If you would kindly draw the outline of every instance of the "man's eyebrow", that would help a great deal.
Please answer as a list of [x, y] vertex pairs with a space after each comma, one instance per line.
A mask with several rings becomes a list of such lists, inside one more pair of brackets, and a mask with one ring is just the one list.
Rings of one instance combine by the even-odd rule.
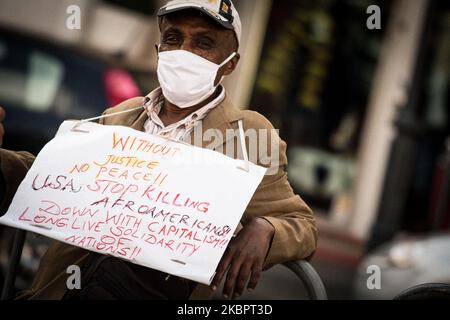
[[215, 33], [211, 31], [199, 31], [201, 32], [196, 32], [195, 35], [197, 37], [205, 37], [211, 39], [212, 41], [216, 41], [216, 37], [217, 38]]
[[174, 27], [170, 27], [167, 29], [162, 31], [162, 34], [170, 33], [174, 33], [181, 34], [183, 33], [178, 29]]

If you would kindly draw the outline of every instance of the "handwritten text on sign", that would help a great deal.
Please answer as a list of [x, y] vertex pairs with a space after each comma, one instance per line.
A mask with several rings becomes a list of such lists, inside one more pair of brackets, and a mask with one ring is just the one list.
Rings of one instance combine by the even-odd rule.
[[202, 283], [209, 284], [217, 266], [251, 198], [266, 172], [264, 168], [251, 164], [248, 172], [241, 170], [242, 161], [233, 159], [216, 152], [170, 141], [125, 127], [100, 125], [92, 123], [83, 124], [80, 129], [87, 132], [71, 131], [76, 122], [67, 121], [62, 124], [56, 137], [44, 147], [20, 186], [6, 215], [0, 219], [0, 223], [38, 233], [85, 249], [126, 259], [141, 265]]

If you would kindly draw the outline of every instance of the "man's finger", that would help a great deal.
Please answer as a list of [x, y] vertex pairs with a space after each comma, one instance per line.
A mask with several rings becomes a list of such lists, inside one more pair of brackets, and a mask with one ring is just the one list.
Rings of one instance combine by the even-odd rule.
[[237, 298], [241, 296], [244, 290], [246, 285], [249, 280], [252, 268], [252, 263], [247, 262], [243, 264], [240, 270], [239, 275], [236, 281], [234, 291], [234, 298]]
[[227, 250], [224, 255], [217, 269], [216, 274], [211, 284], [211, 287], [214, 292], [217, 289], [230, 265], [234, 255], [234, 251], [232, 250]]
[[239, 254], [236, 254], [235, 258], [234, 258], [230, 268], [228, 271], [223, 291], [223, 295], [225, 299], [228, 299], [232, 297], [233, 290], [235, 286], [237, 278], [240, 272], [241, 267], [243, 263], [243, 260]]
[[260, 263], [256, 263], [253, 267], [251, 277], [247, 287], [249, 291], [251, 291], [255, 289], [258, 283], [262, 273], [262, 267]]

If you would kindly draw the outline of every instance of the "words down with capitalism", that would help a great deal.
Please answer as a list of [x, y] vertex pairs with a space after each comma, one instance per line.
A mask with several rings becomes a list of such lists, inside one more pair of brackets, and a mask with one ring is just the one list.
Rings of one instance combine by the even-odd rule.
[[[67, 207], [60, 206], [56, 201], [42, 200], [37, 212], [33, 215], [27, 207], [18, 219], [35, 226], [43, 225], [66, 229], [69, 235], [64, 240], [79, 246], [95, 248], [100, 251], [106, 251], [130, 258], [135, 257], [141, 252], [140, 248], [134, 250], [133, 241], [138, 241], [145, 245], [155, 245], [168, 250], [187, 254], [189, 256], [197, 252], [201, 245], [205, 244], [214, 247], [223, 248], [229, 241], [225, 239], [231, 233], [231, 228], [227, 225], [217, 225], [201, 218], [195, 218], [189, 215], [175, 213], [161, 209], [155, 206], [142, 209], [138, 212], [133, 211], [129, 207], [130, 213], [126, 213], [124, 207], [122, 199], [118, 199], [109, 203], [108, 197], [85, 208]], [[114, 206], [122, 206], [121, 213], [112, 213]], [[76, 231], [77, 235], [70, 235], [71, 230]], [[85, 236], [78, 235], [81, 230]]]

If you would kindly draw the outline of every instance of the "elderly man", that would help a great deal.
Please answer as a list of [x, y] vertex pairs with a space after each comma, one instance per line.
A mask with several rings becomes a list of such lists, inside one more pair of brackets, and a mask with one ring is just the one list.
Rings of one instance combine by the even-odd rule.
[[[207, 298], [224, 279], [223, 294], [225, 298], [239, 297], [245, 289], [251, 290], [255, 288], [263, 270], [275, 264], [308, 257], [315, 251], [317, 239], [317, 232], [312, 212], [290, 186], [285, 171], [286, 161], [286, 144], [277, 137], [276, 141], [279, 145], [277, 156], [279, 165], [275, 171], [265, 177], [255, 193], [241, 221], [242, 228], [231, 241], [218, 267], [214, 280], [209, 288], [177, 277], [170, 277], [160, 272], [128, 263], [116, 258], [102, 256], [58, 242], [54, 243], [43, 258], [37, 275], [31, 289], [24, 293], [21, 297], [36, 299], [59, 299], [66, 298], [89, 299], [168, 299]], [[241, 111], [232, 105], [220, 83], [223, 78], [234, 71], [240, 58], [238, 51], [241, 35], [241, 25], [238, 13], [230, 0], [196, 0], [188, 1], [172, 0], [158, 12], [161, 40], [156, 49], [158, 53], [158, 78], [161, 86], [145, 97], [134, 98], [106, 111], [100, 123], [107, 125], [120, 125], [173, 139], [194, 143], [191, 138], [196, 128], [202, 127], [203, 132], [212, 129], [219, 132], [238, 129], [240, 121], [245, 129], [272, 130], [272, 126], [263, 116], [251, 111]], [[33, 162], [32, 155], [1, 150], [1, 166], [5, 189], [2, 210], [6, 210], [18, 185]], [[69, 265], [80, 265], [83, 273], [82, 290], [73, 292], [66, 289], [67, 276], [66, 270]], [[217, 151], [227, 150], [221, 144], [231, 143], [226, 139], [214, 147]], [[258, 158], [253, 162], [268, 166]]]

